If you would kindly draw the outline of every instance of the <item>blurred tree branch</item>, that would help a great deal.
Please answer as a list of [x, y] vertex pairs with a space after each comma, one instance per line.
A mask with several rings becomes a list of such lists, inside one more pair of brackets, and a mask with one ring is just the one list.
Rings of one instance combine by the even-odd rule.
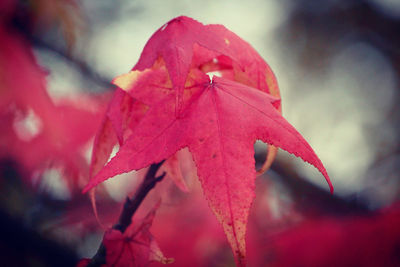
[[10, 28], [21, 34], [32, 44], [32, 46], [48, 51], [60, 58], [66, 62], [74, 66], [83, 76], [99, 85], [107, 90], [112, 90], [116, 87], [111, 84], [112, 77], [105, 77], [97, 72], [93, 70], [92, 66], [83, 60], [73, 55], [71, 51], [71, 45], [62, 45], [62, 41], [55, 42], [51, 42], [46, 40], [39, 34], [34, 32], [32, 28], [32, 21], [34, 20], [33, 16], [32, 11], [28, 8], [22, 5], [18, 9], [14, 16], [9, 23]]

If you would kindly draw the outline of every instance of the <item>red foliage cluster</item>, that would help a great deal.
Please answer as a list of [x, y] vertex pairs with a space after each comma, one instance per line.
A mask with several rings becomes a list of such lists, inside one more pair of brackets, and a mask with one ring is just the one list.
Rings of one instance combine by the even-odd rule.
[[95, 133], [100, 122], [100, 117], [104, 100], [96, 96], [86, 95], [76, 95], [68, 99], [62, 99], [55, 102], [49, 95], [46, 88], [46, 73], [37, 63], [31, 47], [31, 42], [16, 30], [9, 26], [6, 14], [12, 15], [15, 5], [15, 1], [1, 2], [5, 9], [0, 24], [0, 126], [2, 130], [0, 134], [0, 157], [13, 159], [24, 169], [27, 178], [32, 178], [33, 174], [40, 176], [43, 171], [50, 167], [59, 169], [65, 173], [65, 181], [71, 190], [76, 189], [78, 178], [84, 179], [80, 184], [87, 180], [88, 172], [88, 165], [84, 157], [84, 150]]

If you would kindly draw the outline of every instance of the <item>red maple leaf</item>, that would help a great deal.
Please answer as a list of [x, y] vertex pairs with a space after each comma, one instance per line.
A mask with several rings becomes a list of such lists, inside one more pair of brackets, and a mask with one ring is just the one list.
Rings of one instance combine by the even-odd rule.
[[299, 157], [318, 168], [330, 184], [329, 178], [324, 167], [309, 145], [302, 137], [281, 115], [277, 110], [281, 101], [264, 92], [227, 79], [216, 77], [211, 81], [208, 76], [198, 69], [191, 69], [186, 81], [183, 94], [181, 114], [176, 117], [176, 102], [175, 91], [169, 84], [168, 73], [164, 67], [142, 71], [133, 71], [114, 80], [115, 83], [125, 90], [134, 98], [150, 106], [148, 111], [133, 130], [131, 135], [120, 148], [116, 156], [90, 180], [84, 191], [89, 190], [101, 182], [118, 174], [143, 168], [151, 164], [170, 157], [180, 149], [188, 147], [195, 161], [199, 178], [210, 206], [222, 225], [234, 252], [237, 263], [241, 266], [245, 266], [245, 232], [250, 207], [254, 198], [254, 182], [256, 177], [253, 146], [258, 139], [283, 149]]
[[150, 261], [158, 261], [165, 264], [173, 262], [173, 259], [165, 258], [157, 243], [150, 232], [150, 228], [152, 224], [156, 211], [159, 205], [156, 205], [139, 224], [132, 223], [126, 231], [122, 234], [119, 230], [109, 229], [104, 236], [103, 241], [106, 251], [106, 266], [115, 266], [138, 267], [147, 266]]
[[[122, 266], [127, 267], [139, 267], [148, 266], [150, 262], [159, 262], [165, 264], [173, 263], [174, 259], [165, 257], [159, 247], [156, 241], [150, 231], [156, 212], [160, 205], [159, 201], [148, 213], [145, 217], [140, 220], [132, 222], [125, 232], [120, 231], [112, 228], [108, 229], [105, 233], [102, 242], [105, 248], [105, 264], [100, 265], [103, 267]], [[85, 267], [90, 263], [91, 259], [81, 259], [78, 263], [76, 267]]]

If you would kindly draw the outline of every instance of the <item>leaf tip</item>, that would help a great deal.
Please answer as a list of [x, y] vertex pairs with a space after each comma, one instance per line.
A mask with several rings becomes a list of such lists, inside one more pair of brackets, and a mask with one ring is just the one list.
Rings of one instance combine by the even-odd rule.
[[128, 91], [139, 78], [145, 73], [146, 73], [146, 70], [142, 71], [134, 70], [129, 72], [118, 76], [113, 79], [111, 83], [117, 86], [123, 90], [126, 91]]
[[322, 165], [322, 170], [319, 168], [318, 168], [324, 177], [326, 181], [328, 184], [330, 190], [330, 194], [333, 194], [334, 192], [334, 188], [329, 176], [327, 172], [323, 166]]
[[329, 176], [327, 180], [330, 190], [330, 192], [333, 196], [334, 190], [334, 188], [329, 178]]

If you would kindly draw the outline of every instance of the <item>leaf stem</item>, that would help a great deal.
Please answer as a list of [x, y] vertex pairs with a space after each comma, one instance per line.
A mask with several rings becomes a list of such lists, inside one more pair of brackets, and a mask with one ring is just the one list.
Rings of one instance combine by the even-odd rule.
[[[118, 221], [112, 228], [118, 230], [123, 234], [132, 222], [132, 218], [135, 213], [149, 192], [153, 189], [155, 185], [163, 179], [165, 175], [165, 173], [157, 177], [155, 176], [158, 170], [164, 162], [165, 160], [151, 165], [143, 181], [132, 198], [127, 197], [124, 204], [123, 208]], [[106, 263], [106, 250], [102, 242], [96, 253], [91, 260], [87, 266], [88, 267], [96, 267]]]

